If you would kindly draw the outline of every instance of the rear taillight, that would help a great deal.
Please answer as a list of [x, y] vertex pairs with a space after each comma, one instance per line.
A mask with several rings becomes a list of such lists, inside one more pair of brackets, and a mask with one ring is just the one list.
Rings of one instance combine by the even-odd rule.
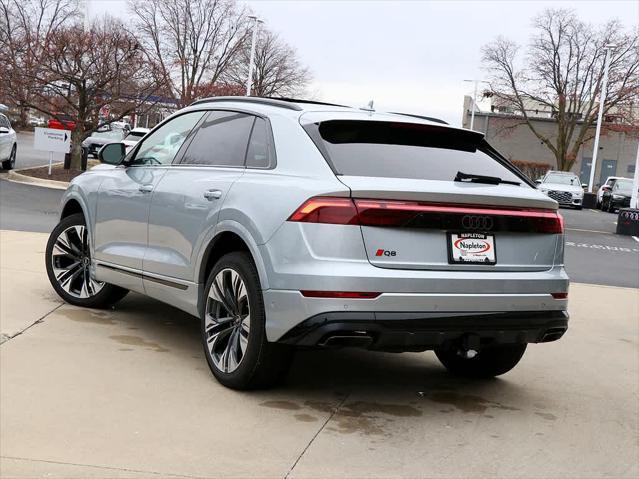
[[357, 211], [351, 199], [349, 198], [323, 197], [316, 197], [308, 200], [291, 215], [288, 220], [298, 222], [320, 223], [354, 225], [359, 224], [357, 220]]
[[[530, 232], [552, 234], [560, 234], [564, 233], [563, 218], [555, 210], [490, 207], [470, 205], [452, 205], [389, 200], [358, 199], [326, 197], [318, 197], [307, 200], [288, 220], [291, 221], [369, 226], [383, 226], [425, 228], [448, 230], [461, 230], [468, 229], [464, 218], [471, 214], [474, 218], [480, 215], [487, 231]], [[477, 224], [477, 220], [473, 218], [471, 225]], [[488, 221], [482, 219], [487, 217]]]

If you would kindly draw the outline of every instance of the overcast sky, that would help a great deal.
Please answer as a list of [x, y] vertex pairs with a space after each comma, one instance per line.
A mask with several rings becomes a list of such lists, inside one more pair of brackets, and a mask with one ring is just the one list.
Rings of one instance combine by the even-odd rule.
[[[611, 18], [619, 18], [629, 28], [636, 28], [639, 23], [639, 0], [568, 1], [355, 1], [248, 0], [244, 2], [273, 30], [296, 49], [302, 62], [310, 68], [314, 80], [311, 89], [317, 99], [363, 107], [373, 98], [377, 110], [413, 112], [442, 118], [457, 126], [461, 123], [463, 95], [472, 93], [472, 86], [463, 79], [481, 78], [480, 47], [500, 34], [525, 44], [531, 33], [531, 18], [543, 9], [550, 7], [564, 7], [576, 10], [581, 19], [596, 24]], [[126, 18], [126, 0], [91, 0], [91, 18], [109, 12]]]

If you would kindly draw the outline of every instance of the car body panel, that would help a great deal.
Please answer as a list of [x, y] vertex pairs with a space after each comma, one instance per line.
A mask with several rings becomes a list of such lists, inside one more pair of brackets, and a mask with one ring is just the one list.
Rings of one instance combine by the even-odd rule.
[[[383, 119], [405, 122], [433, 123], [425, 120], [390, 114], [374, 114], [335, 107], [310, 106], [318, 111], [300, 111], [238, 101], [230, 101], [212, 105], [199, 105], [180, 111], [225, 109], [242, 111], [269, 118], [276, 155], [276, 165], [270, 169], [179, 165], [112, 167], [103, 164], [74, 179], [62, 201], [76, 200], [81, 205], [89, 226], [95, 278], [157, 298], [197, 316], [202, 310], [207, 257], [220, 234], [233, 233], [242, 240], [254, 260], [263, 292], [268, 340], [275, 341], [308, 317], [336, 311], [369, 311], [411, 313], [422, 311], [468, 312], [477, 311], [553, 311], [566, 309], [566, 299], [554, 299], [551, 293], [568, 291], [568, 278], [563, 267], [563, 235], [500, 235], [496, 243], [504, 263], [495, 267], [481, 265], [464, 271], [443, 261], [442, 232], [420, 233], [346, 225], [289, 222], [290, 217], [307, 199], [318, 196], [371, 198], [556, 210], [558, 203], [528, 186], [472, 184], [443, 181], [337, 176], [300, 123], [330, 118]], [[369, 260], [376, 243], [390, 239], [401, 249], [409, 249], [414, 256], [407, 262], [401, 256], [384, 264]], [[380, 292], [379, 297], [370, 300], [305, 297], [300, 290]], [[210, 201], [202, 196], [210, 189], [221, 190], [220, 198]], [[504, 248], [501, 242], [516, 243], [519, 238], [519, 250]]]
[[17, 135], [14, 129], [13, 129], [9, 120], [5, 115], [0, 114], [0, 126], [5, 126], [8, 131], [4, 133], [0, 133], [0, 161], [4, 161], [8, 160], [11, 154], [13, 148], [17, 143]]

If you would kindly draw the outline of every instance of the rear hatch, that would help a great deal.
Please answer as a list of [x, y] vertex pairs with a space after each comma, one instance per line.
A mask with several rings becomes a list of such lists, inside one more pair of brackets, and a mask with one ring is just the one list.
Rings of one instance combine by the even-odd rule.
[[372, 265], [383, 268], [437, 270], [500, 271], [543, 271], [551, 268], [561, 247], [563, 224], [556, 211], [557, 204], [531, 186], [529, 182], [487, 145], [479, 133], [426, 123], [420, 124], [403, 122], [347, 119], [323, 121], [305, 125], [306, 130], [318, 146], [340, 180], [351, 190], [368, 258]]

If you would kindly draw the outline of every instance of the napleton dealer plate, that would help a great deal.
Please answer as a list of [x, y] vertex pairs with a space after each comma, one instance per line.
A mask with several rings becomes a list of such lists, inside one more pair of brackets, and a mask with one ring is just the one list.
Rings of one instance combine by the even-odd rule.
[[490, 264], [496, 264], [495, 238], [494, 235], [479, 233], [448, 233], [448, 243], [449, 263], [467, 263]]

